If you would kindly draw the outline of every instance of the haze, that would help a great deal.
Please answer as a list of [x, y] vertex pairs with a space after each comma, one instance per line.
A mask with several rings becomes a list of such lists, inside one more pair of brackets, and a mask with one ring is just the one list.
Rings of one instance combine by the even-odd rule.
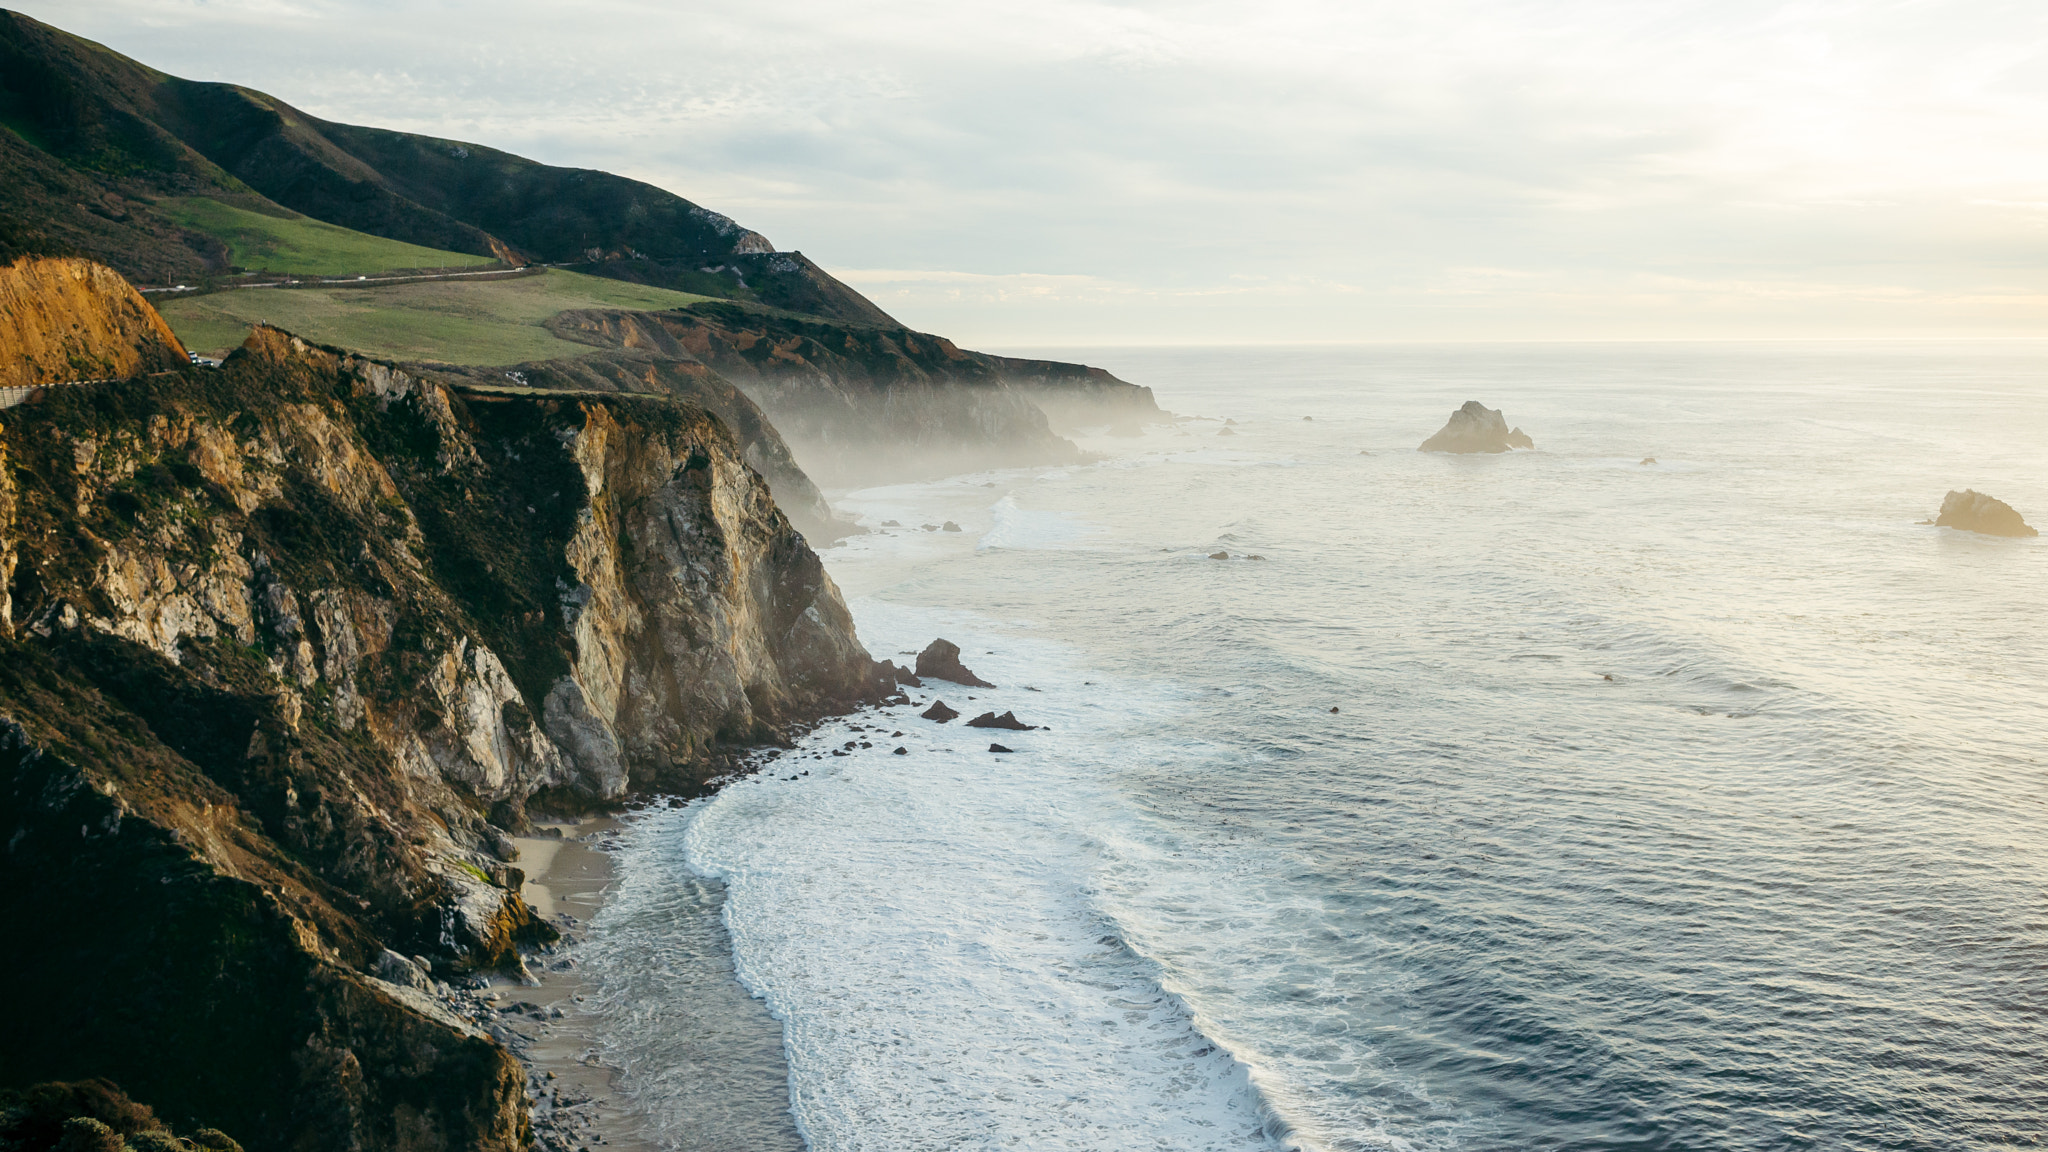
[[673, 189], [814, 258], [910, 324], [975, 345], [1291, 342], [1420, 339], [2048, 336], [2048, 7], [1991, 0], [1824, 3], [1457, 0], [1414, 3], [831, 3], [401, 3], [372, 0], [65, 0], [20, 8], [177, 75], [250, 84], [325, 117], [484, 143], [553, 163], [610, 169]]

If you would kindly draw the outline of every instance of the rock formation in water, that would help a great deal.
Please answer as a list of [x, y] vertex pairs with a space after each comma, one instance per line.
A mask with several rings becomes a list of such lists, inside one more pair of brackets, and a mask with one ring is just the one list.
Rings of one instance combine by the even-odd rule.
[[960, 662], [961, 648], [943, 638], [934, 640], [918, 657], [915, 671], [918, 676], [941, 679], [968, 686], [983, 687], [996, 687], [992, 684], [979, 678]]
[[10, 953], [16, 980], [38, 991], [10, 1011], [0, 1084], [99, 1074], [171, 1117], [229, 1130], [253, 1146], [326, 1151], [448, 1147], [511, 1152], [528, 1140], [522, 1073], [502, 1046], [425, 995], [404, 957], [426, 956], [437, 979], [519, 962], [516, 947], [553, 936], [520, 899], [501, 844], [530, 808], [564, 811], [617, 802], [634, 788], [689, 789], [725, 767], [737, 751], [893, 690], [895, 677], [866, 656], [835, 587], [719, 418], [698, 405], [650, 397], [473, 393], [260, 328], [226, 364], [49, 393], [0, 421], [0, 917], [35, 935]]
[[1451, 415], [1445, 426], [1419, 446], [1419, 451], [1463, 454], [1480, 453], [1503, 453], [1515, 448], [1533, 449], [1533, 441], [1517, 427], [1510, 429], [1501, 411], [1487, 408], [1477, 401], [1468, 401]]
[[1948, 491], [1934, 525], [1984, 534], [2009, 537], [2034, 537], [2039, 531], [2025, 523], [2020, 513], [2004, 502], [1973, 490]]
[[1007, 711], [999, 715], [990, 710], [968, 721], [966, 726], [980, 728], [993, 728], [1024, 731], [1032, 730], [1033, 726], [1024, 723], [1014, 716], [1014, 712]]
[[946, 723], [958, 717], [960, 713], [948, 706], [941, 700], [936, 700], [925, 712], [921, 713], [921, 717], [939, 723]]

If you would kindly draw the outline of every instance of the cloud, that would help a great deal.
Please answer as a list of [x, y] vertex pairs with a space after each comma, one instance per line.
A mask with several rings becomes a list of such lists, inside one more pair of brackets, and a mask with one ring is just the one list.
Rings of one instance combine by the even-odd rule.
[[[1960, 303], [1933, 309], [1945, 326], [1968, 325], [1965, 302], [2048, 291], [2048, 239], [2032, 206], [2048, 200], [2048, 7], [2011, 0], [1436, 0], [1273, 0], [1259, 5], [1192, 0], [1002, 0], [970, 5], [772, 0], [746, 5], [609, 0], [575, 4], [296, 0], [61, 0], [24, 9], [176, 74], [249, 83], [324, 116], [477, 141], [555, 162], [610, 168], [675, 189], [835, 268], [958, 270], [871, 284], [906, 321], [970, 338], [1058, 340], [1100, 332], [1104, 309], [1153, 338], [1206, 338], [1223, 308], [1246, 338], [1371, 337], [1412, 332], [1421, 313], [1444, 334], [1483, 337], [1544, 323], [1623, 335], [1692, 324], [1703, 336], [1806, 321], [1813, 329], [1898, 331], [1888, 285]], [[1640, 291], [1653, 278], [1706, 284], [1837, 284], [1844, 292], [1786, 296], [1736, 292], [1687, 317], [1687, 294]], [[1989, 304], [1976, 313], [1990, 331], [2047, 324]], [[1475, 269], [1498, 270], [1484, 292], [1449, 287], [1477, 282]]]

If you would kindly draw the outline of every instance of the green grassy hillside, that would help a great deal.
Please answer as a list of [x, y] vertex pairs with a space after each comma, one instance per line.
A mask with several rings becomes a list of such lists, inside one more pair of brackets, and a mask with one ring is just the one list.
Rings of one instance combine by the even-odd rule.
[[156, 207], [180, 226], [215, 237], [227, 244], [232, 265], [253, 271], [326, 276], [375, 273], [389, 270], [483, 265], [493, 263], [492, 258], [430, 248], [377, 237], [302, 216], [290, 218], [268, 215], [201, 197], [160, 200]]
[[317, 342], [352, 349], [382, 359], [473, 365], [497, 365], [581, 356], [594, 351], [590, 346], [560, 339], [541, 325], [562, 311], [581, 308], [672, 309], [708, 298], [551, 269], [542, 274], [495, 281], [441, 281], [371, 288], [238, 289], [165, 301], [158, 309], [189, 349], [216, 356], [240, 345], [252, 323], [267, 322]]

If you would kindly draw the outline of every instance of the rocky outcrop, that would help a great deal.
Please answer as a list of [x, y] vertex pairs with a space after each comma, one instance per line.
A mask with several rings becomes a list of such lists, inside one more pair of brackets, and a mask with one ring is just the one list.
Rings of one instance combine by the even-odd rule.
[[501, 846], [530, 805], [579, 808], [616, 802], [634, 787], [689, 789], [723, 768], [737, 750], [893, 690], [895, 678], [862, 651], [837, 591], [722, 421], [701, 406], [652, 395], [479, 395], [261, 328], [219, 371], [188, 369], [95, 389], [61, 390], [5, 414], [0, 456], [0, 918], [36, 934], [16, 967], [40, 995], [11, 1019], [0, 1083], [109, 1075], [145, 1104], [177, 1107], [258, 1147], [516, 1149], [526, 1140], [522, 1078], [505, 1050], [424, 996], [402, 958], [425, 957], [437, 978], [518, 961], [517, 947], [552, 936], [518, 897]]
[[938, 678], [967, 686], [984, 687], [996, 686], [978, 677], [960, 662], [961, 649], [950, 641], [940, 638], [933, 641], [917, 658], [915, 673], [921, 678]]
[[169, 327], [128, 282], [110, 268], [82, 259], [27, 257], [0, 268], [0, 357], [0, 389], [75, 381], [120, 379], [185, 363], [187, 353]]
[[408, 370], [484, 394], [523, 395], [539, 390], [570, 394], [629, 393], [671, 397], [695, 403], [715, 415], [738, 439], [744, 460], [766, 479], [777, 505], [811, 542], [824, 545], [861, 531], [853, 522], [837, 517], [822, 492], [798, 464], [790, 448], [752, 399], [703, 363], [629, 347], [623, 351], [594, 354], [571, 360], [533, 362], [495, 369], [411, 365]]
[[[1081, 366], [1010, 360], [961, 349], [943, 338], [889, 326], [848, 324], [725, 303], [709, 303], [663, 314], [571, 310], [548, 321], [557, 336], [605, 348], [633, 348], [706, 365], [744, 390], [772, 420], [812, 476], [831, 487], [1018, 465], [1080, 460], [1083, 454], [1073, 443], [1054, 433], [1040, 402], [1064, 397], [1060, 411], [1071, 420], [1084, 408], [1102, 407], [1102, 423], [1145, 411], [1160, 416], [1148, 392]], [[1022, 382], [1006, 376], [1006, 365], [1021, 366]]]
[[1501, 411], [1485, 407], [1477, 401], [1468, 401], [1453, 413], [1444, 427], [1420, 445], [1419, 451], [1465, 454], [1478, 453], [1503, 453], [1515, 448], [1533, 449], [1533, 441], [1517, 427], [1510, 429]]
[[1024, 731], [1033, 730], [1034, 726], [1026, 724], [1015, 717], [1014, 712], [1007, 711], [999, 715], [990, 710], [968, 721], [966, 726], [978, 728], [991, 728]]
[[948, 706], [941, 700], [935, 700], [931, 707], [924, 711], [920, 716], [938, 723], [946, 723], [958, 717], [960, 713]]
[[2033, 537], [2039, 534], [2036, 529], [2026, 524], [2020, 513], [2004, 502], [1973, 490], [1948, 491], [1935, 521], [1936, 525], [1989, 535], [2012, 537]]

